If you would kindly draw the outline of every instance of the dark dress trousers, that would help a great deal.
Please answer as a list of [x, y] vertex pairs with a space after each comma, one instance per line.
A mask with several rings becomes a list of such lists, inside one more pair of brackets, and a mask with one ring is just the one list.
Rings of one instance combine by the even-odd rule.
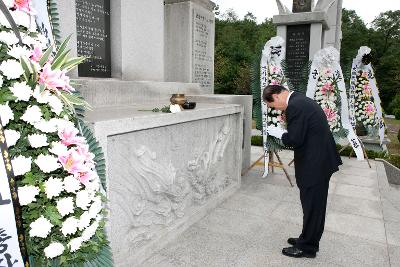
[[303, 228], [298, 240], [296, 247], [308, 252], [316, 252], [319, 248], [319, 244], [324, 228], [329, 182], [331, 175], [338, 170], [338, 166], [342, 164], [341, 158], [337, 152], [335, 142], [330, 130], [325, 113], [315, 101], [299, 93], [295, 92], [291, 95], [286, 112], [287, 128], [288, 132], [282, 135], [282, 140], [285, 145], [293, 148], [294, 152], [295, 175], [297, 185], [300, 190], [300, 196], [303, 212]]

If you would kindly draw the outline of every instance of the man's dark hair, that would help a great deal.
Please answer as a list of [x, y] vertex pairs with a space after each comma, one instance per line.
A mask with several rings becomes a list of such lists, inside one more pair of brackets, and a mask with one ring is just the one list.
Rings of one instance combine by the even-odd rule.
[[274, 101], [272, 95], [275, 94], [279, 94], [283, 91], [287, 91], [287, 89], [281, 85], [269, 85], [265, 87], [263, 91], [263, 100], [266, 102], [272, 102]]

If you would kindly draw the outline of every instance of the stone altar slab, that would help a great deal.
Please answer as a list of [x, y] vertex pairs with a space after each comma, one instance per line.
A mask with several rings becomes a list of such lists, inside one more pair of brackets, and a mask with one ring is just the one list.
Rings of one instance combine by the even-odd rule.
[[116, 107], [98, 107], [88, 113], [86, 118], [90, 123], [105, 153], [108, 177], [107, 182], [110, 211], [107, 229], [109, 234], [116, 266], [136, 266], [196, 222], [240, 187], [243, 133], [243, 107], [239, 105], [198, 103], [196, 110], [189, 110], [174, 114], [164, 114], [142, 111], [151, 108], [152, 104], [141, 104]]

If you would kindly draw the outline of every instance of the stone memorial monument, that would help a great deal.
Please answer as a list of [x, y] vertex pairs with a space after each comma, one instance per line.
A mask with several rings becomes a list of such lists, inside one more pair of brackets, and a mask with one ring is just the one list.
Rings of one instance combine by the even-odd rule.
[[300, 84], [303, 70], [308, 61], [312, 59], [315, 53], [321, 49], [330, 46], [334, 47], [340, 51], [341, 34], [342, 0], [319, 0], [314, 7], [314, 0], [294, 0], [293, 5], [292, 12], [278, 0], [276, 0], [280, 14], [273, 17], [274, 24], [277, 25], [277, 34], [286, 40], [286, 60], [288, 68], [288, 77], [296, 89]]
[[[108, 230], [116, 266], [136, 266], [185, 230], [240, 187], [241, 171], [250, 165], [250, 149], [252, 96], [226, 96], [213, 94], [214, 72], [214, 41], [215, 23], [213, 11], [215, 4], [208, 0], [93, 0], [89, 1], [75, 0], [58, 1], [58, 13], [67, 15], [60, 16], [60, 31], [63, 39], [72, 34], [69, 46], [72, 56], [83, 55], [89, 59], [76, 71], [69, 74], [76, 80], [77, 87], [93, 109], [86, 117], [102, 147], [106, 159], [108, 196], [110, 209]], [[197, 102], [196, 109], [173, 114], [157, 113], [151, 111], [155, 106], [159, 108], [169, 104], [172, 93], [185, 93], [188, 100]]]

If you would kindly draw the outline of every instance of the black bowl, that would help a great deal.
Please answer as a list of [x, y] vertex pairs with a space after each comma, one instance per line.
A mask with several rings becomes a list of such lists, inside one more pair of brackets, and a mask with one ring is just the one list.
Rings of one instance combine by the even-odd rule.
[[186, 102], [181, 106], [185, 109], [194, 109], [196, 106], [196, 102]]

